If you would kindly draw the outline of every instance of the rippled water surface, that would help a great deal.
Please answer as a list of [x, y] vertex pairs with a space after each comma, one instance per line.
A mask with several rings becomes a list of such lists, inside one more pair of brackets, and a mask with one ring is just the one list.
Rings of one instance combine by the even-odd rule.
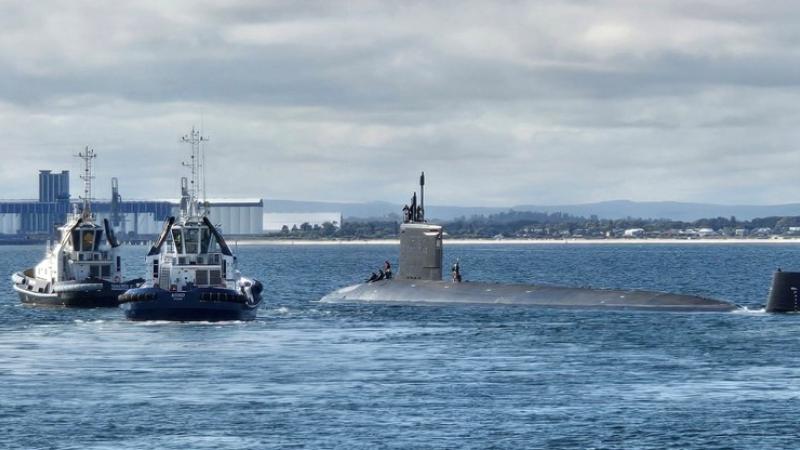
[[[26, 449], [472, 448], [799, 448], [797, 418], [800, 413], [800, 316], [761, 313], [774, 267], [800, 268], [800, 247], [789, 245], [626, 245], [448, 246], [445, 261], [460, 258], [466, 279], [676, 291], [716, 297], [747, 306], [746, 311], [722, 314], [655, 313], [456, 306], [449, 307], [329, 305], [315, 302], [328, 291], [357, 281], [388, 258], [396, 260], [397, 246], [240, 246], [241, 271], [265, 281], [267, 302], [255, 322], [210, 324], [131, 323], [116, 309], [80, 310], [21, 306], [7, 278], [14, 270], [34, 264], [42, 255], [41, 247], [0, 247], [0, 266], [5, 277], [0, 288], [0, 448]], [[128, 272], [139, 276], [144, 247], [126, 249]]]

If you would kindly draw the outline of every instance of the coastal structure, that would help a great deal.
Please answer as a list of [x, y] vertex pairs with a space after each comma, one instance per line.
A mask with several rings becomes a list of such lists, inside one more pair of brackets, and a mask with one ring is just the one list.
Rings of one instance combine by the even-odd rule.
[[631, 229], [626, 229], [623, 234], [623, 237], [628, 238], [641, 238], [645, 236], [645, 230], [641, 228], [633, 228]]
[[[35, 200], [0, 200], [0, 239], [15, 237], [38, 237], [44, 239], [55, 236], [57, 226], [64, 222], [73, 209], [82, 206], [81, 201], [70, 197], [70, 171], [53, 172], [49, 170], [41, 170], [38, 177], [39, 197]], [[92, 210], [96, 221], [108, 220], [121, 240], [132, 238], [152, 238], [158, 235], [165, 218], [179, 215], [180, 209], [179, 199], [152, 200], [129, 200], [122, 197], [118, 178], [111, 179], [110, 199], [92, 201]], [[229, 235], [251, 236], [263, 234], [263, 199], [209, 199], [207, 205], [210, 220]]]

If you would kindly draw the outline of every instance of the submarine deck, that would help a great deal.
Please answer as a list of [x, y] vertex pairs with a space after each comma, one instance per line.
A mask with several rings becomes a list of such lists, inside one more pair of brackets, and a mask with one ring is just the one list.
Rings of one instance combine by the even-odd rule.
[[737, 305], [719, 300], [690, 295], [634, 290], [594, 289], [522, 284], [504, 284], [480, 282], [453, 283], [446, 281], [400, 280], [383, 280], [344, 287], [325, 296], [319, 301], [329, 303], [360, 303], [433, 305], [456, 304], [512, 305], [538, 307], [573, 308], [626, 309], [664, 311], [726, 312], [738, 309]]

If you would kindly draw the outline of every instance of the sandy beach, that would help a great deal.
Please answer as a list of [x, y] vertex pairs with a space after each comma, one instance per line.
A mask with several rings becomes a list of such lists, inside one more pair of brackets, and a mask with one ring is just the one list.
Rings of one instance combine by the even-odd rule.
[[[548, 240], [542, 239], [449, 239], [445, 238], [443, 242], [447, 245], [690, 245], [709, 244], [713, 245], [752, 244], [768, 245], [781, 244], [800, 244], [800, 238], [760, 239], [738, 239], [734, 238], [726, 239], [645, 239], [566, 239], [558, 240], [552, 239]], [[312, 245], [326, 246], [349, 245], [399, 245], [399, 239], [344, 240], [294, 240], [272, 239], [250, 239], [234, 241], [237, 245], [284, 245], [288, 246], [299, 245], [303, 246]]]

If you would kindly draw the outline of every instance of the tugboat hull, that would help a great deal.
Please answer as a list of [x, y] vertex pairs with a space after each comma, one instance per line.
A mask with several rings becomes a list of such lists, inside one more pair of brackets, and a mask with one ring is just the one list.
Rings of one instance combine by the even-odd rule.
[[115, 307], [119, 305], [118, 299], [119, 295], [141, 284], [143, 280], [139, 279], [118, 283], [112, 283], [101, 280], [88, 280], [84, 282], [66, 282], [58, 283], [52, 286], [43, 285], [42, 280], [31, 279], [22, 273], [17, 273], [12, 277], [14, 281], [13, 288], [23, 303], [40, 306], [58, 306], [84, 308], [109, 307]]
[[262, 284], [256, 280], [251, 289], [251, 296], [234, 290], [215, 288], [198, 288], [185, 292], [172, 292], [156, 287], [131, 289], [120, 296], [119, 301], [125, 315], [129, 320], [140, 321], [239, 321], [252, 320], [256, 318], [257, 310], [261, 302]]

